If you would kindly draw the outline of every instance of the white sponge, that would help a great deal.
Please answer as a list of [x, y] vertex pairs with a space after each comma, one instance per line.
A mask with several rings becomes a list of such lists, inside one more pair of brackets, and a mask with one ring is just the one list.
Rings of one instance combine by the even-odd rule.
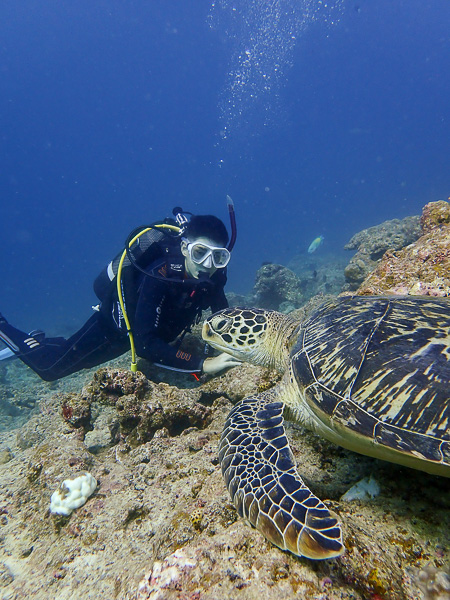
[[55, 492], [51, 495], [50, 512], [63, 515], [70, 515], [73, 510], [82, 506], [93, 493], [97, 486], [97, 481], [91, 474], [86, 472], [74, 479], [68, 479], [63, 481]]
[[371, 474], [370, 478], [366, 477], [361, 480], [352, 486], [341, 498], [341, 500], [346, 501], [351, 501], [356, 499], [364, 501], [367, 500], [372, 499], [379, 495], [380, 491], [380, 487], [377, 481], [376, 481]]

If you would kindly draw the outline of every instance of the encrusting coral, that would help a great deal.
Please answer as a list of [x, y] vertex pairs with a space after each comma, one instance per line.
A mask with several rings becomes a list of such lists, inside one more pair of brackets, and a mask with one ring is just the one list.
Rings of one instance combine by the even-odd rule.
[[446, 297], [450, 296], [450, 203], [445, 201], [428, 203], [424, 208], [420, 221], [423, 233], [415, 242], [400, 250], [386, 252], [373, 272], [369, 274], [357, 291], [358, 295], [381, 295], [385, 294], [408, 295], [422, 295]]
[[344, 271], [349, 290], [355, 290], [375, 267], [383, 255], [388, 250], [397, 250], [404, 247], [418, 239], [421, 234], [420, 223], [418, 215], [401, 219], [388, 220], [376, 226], [365, 229], [354, 235], [344, 248], [348, 250], [357, 250]]

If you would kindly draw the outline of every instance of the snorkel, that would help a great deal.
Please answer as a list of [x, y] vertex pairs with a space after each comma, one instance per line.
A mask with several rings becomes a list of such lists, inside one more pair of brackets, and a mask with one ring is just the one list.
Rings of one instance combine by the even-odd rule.
[[231, 252], [235, 244], [237, 236], [237, 230], [235, 212], [234, 207], [234, 203], [231, 197], [227, 194], [227, 203], [229, 214], [230, 223], [231, 231], [231, 235], [230, 240], [226, 248]]
[[[230, 239], [228, 244], [226, 247], [230, 253], [235, 244], [237, 236], [236, 216], [235, 215], [234, 203], [231, 197], [228, 194], [226, 197], [229, 216], [231, 233]], [[178, 226], [180, 227], [180, 231], [179, 235], [182, 236], [192, 214], [192, 213], [183, 210], [181, 207], [178, 206], [173, 209], [172, 213]]]

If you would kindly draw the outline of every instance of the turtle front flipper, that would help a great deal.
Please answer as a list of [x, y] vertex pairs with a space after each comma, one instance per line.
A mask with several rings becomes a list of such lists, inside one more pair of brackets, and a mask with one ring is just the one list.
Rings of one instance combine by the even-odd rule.
[[266, 538], [283, 550], [288, 550], [297, 555], [313, 559], [327, 559], [339, 556], [344, 551], [341, 528], [336, 518], [327, 508], [305, 485], [298, 475], [283, 424], [283, 403], [277, 402], [275, 393], [270, 390], [254, 397], [245, 398], [230, 413], [220, 440], [219, 453], [223, 476], [234, 503], [241, 517], [248, 519]]

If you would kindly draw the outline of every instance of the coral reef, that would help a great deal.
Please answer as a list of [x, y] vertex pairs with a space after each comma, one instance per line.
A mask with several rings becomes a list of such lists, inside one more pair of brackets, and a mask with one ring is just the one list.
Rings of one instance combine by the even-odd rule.
[[399, 251], [387, 251], [375, 269], [365, 280], [358, 289], [357, 293], [363, 295], [381, 295], [386, 294], [411, 295], [450, 296], [450, 202], [439, 201], [427, 204], [424, 208], [420, 221], [423, 228], [424, 234], [413, 243]]
[[345, 282], [344, 271], [346, 264], [344, 257], [322, 253], [311, 255], [300, 254], [292, 258], [287, 265], [300, 279], [303, 298], [304, 303], [318, 294], [333, 294], [337, 295], [341, 290]]
[[417, 240], [421, 234], [420, 220], [418, 216], [411, 216], [400, 220], [396, 219], [386, 221], [376, 226], [365, 229], [354, 235], [344, 248], [348, 250], [357, 250], [356, 254], [351, 258], [344, 271], [345, 278], [348, 284], [347, 289], [355, 290], [376, 266], [378, 262], [387, 250], [393, 251], [398, 250]]
[[254, 304], [263, 308], [288, 311], [301, 306], [304, 302], [301, 290], [301, 283], [297, 276], [288, 268], [278, 264], [269, 263], [264, 265], [257, 271], [253, 291], [255, 302]]
[[420, 221], [423, 233], [426, 233], [435, 229], [440, 228], [441, 225], [450, 225], [450, 205], [449, 201], [440, 200], [442, 201], [431, 202], [426, 205], [423, 209]]
[[177, 435], [190, 427], [202, 429], [208, 424], [211, 414], [210, 408], [199, 401], [200, 397], [198, 390], [179, 390], [165, 383], [153, 384], [140, 372], [134, 373], [120, 369], [101, 368], [94, 376], [93, 380], [83, 391], [83, 398], [88, 404], [96, 402], [115, 408], [116, 416], [109, 422], [109, 429], [113, 433], [112, 440], [124, 442], [131, 447], [150, 441], [158, 430], [161, 435]]
[[61, 403], [61, 412], [64, 419], [67, 423], [76, 428], [82, 428], [86, 430], [90, 430], [91, 410], [90, 404], [85, 395], [72, 393], [70, 393], [61, 395], [60, 399]]
[[[280, 551], [238, 517], [224, 485], [216, 451], [219, 437], [230, 408], [241, 398], [273, 385], [279, 376], [265, 369], [242, 365], [187, 390], [147, 381], [143, 375], [112, 366], [98, 371], [76, 399], [69, 385], [66, 393], [59, 392], [41, 402], [39, 414], [34, 414], [19, 430], [0, 433], [0, 512], [2, 556], [0, 567], [0, 597], [9, 600], [54, 598], [68, 600], [78, 597], [102, 600], [161, 600], [239, 598], [243, 600], [287, 600], [294, 596], [314, 600], [410, 600], [420, 597], [420, 587], [436, 590], [428, 597], [443, 600], [448, 562], [449, 502], [445, 480], [357, 455], [336, 446], [289, 422], [286, 429], [302, 476], [339, 516], [345, 526], [346, 555], [336, 560], [315, 563]], [[100, 484], [92, 496], [72, 515], [58, 519], [49, 515], [49, 501], [54, 488], [80, 471], [89, 471]], [[354, 482], [372, 474], [380, 486], [380, 494], [374, 500], [345, 502], [340, 497]], [[89, 423], [64, 417], [62, 404], [72, 407], [89, 407]], [[319, 297], [297, 311], [305, 315], [324, 299]]]

